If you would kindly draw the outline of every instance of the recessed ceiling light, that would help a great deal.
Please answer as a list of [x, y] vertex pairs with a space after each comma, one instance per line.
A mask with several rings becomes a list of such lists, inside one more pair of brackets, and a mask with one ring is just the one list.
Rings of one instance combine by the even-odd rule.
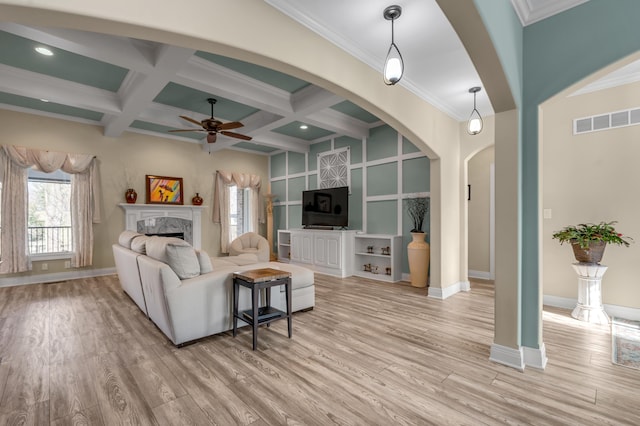
[[308, 126], [305, 124], [303, 124], [298, 127], [302, 130], [304, 130], [308, 129]]
[[39, 99], [43, 102], [47, 103], [48, 102], [50, 101], [47, 99], [41, 99], [43, 98]]
[[40, 46], [35, 48], [35, 50], [39, 53], [46, 56], [52, 56], [53, 54], [53, 52], [49, 49], [45, 47]]

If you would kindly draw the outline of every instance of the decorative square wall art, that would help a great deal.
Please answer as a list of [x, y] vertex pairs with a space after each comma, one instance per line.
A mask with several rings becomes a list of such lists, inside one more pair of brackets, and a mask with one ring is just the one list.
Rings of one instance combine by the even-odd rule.
[[320, 189], [325, 188], [331, 188], [347, 186], [350, 188], [350, 147], [340, 149], [318, 154], [318, 186]]
[[183, 182], [182, 178], [150, 175], [146, 175], [146, 202], [149, 204], [168, 204], [183, 205]]

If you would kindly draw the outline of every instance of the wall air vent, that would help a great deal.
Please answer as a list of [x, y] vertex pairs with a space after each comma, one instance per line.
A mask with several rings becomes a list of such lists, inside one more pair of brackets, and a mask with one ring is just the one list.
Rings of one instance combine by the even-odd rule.
[[574, 135], [579, 134], [605, 130], [636, 125], [640, 124], [640, 108], [619, 111], [587, 117], [578, 118], [573, 120], [573, 131]]

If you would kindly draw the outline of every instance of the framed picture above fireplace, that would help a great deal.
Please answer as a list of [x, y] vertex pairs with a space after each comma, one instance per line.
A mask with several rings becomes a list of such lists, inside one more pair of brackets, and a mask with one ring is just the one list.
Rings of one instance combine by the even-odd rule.
[[183, 205], [183, 178], [151, 175], [146, 175], [146, 204], [166, 204]]

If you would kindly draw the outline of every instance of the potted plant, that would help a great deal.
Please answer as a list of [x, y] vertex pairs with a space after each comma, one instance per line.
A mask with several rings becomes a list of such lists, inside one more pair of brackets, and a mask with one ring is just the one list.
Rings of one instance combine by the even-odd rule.
[[406, 203], [407, 211], [413, 222], [413, 229], [410, 231], [413, 233], [423, 233], [422, 229], [425, 217], [429, 209], [429, 204], [427, 198], [409, 198]]
[[425, 240], [426, 234], [422, 229], [425, 217], [429, 210], [429, 200], [425, 197], [421, 198], [410, 198], [406, 200], [406, 205], [407, 211], [413, 222], [413, 229], [411, 230], [412, 240], [407, 246], [409, 267], [412, 287], [425, 287], [427, 283], [429, 265], [430, 249], [429, 245]]
[[583, 263], [597, 264], [601, 261], [606, 244], [612, 244], [629, 246], [633, 239], [616, 231], [614, 226], [618, 221], [612, 221], [610, 222], [601, 222], [598, 224], [586, 223], [568, 226], [559, 231], [555, 232], [552, 237], [560, 241], [561, 244], [567, 242], [571, 244], [577, 261]]

